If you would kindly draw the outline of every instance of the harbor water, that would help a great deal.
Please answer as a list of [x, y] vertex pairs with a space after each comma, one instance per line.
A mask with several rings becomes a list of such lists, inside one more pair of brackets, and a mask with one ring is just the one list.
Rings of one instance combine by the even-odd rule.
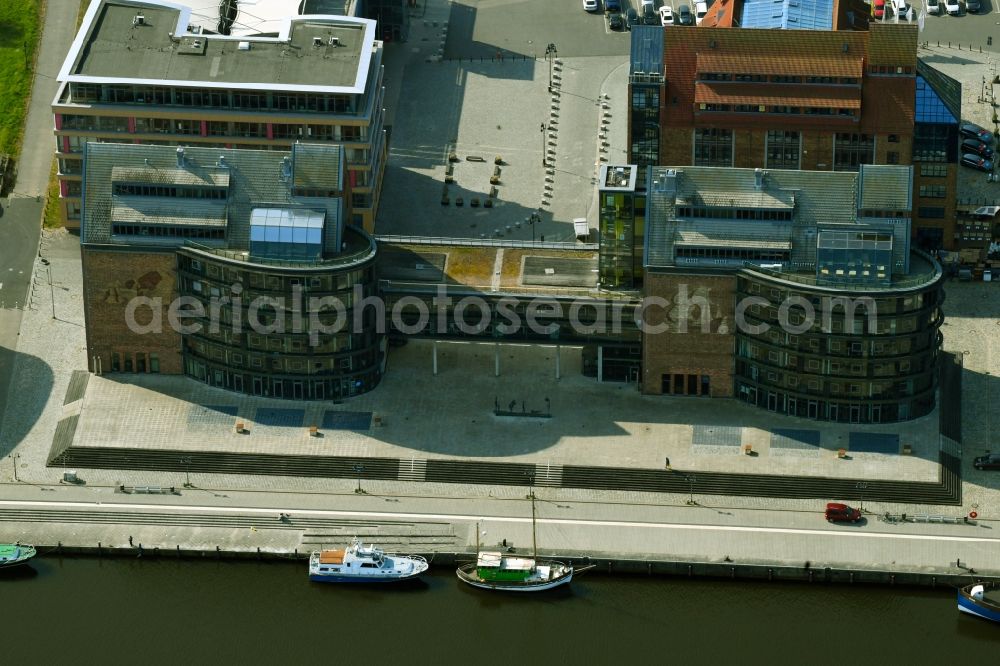
[[142, 558], [61, 558], [54, 556], [37, 557], [28, 568], [0, 572], [5, 663], [86, 664], [90, 663], [201, 664], [325, 663], [398, 664], [618, 664], [627, 659], [642, 664], [905, 664], [1000, 663], [1000, 626], [958, 613], [953, 590], [813, 584], [747, 583], [585, 573], [565, 589], [525, 596], [487, 592], [462, 586], [448, 569], [434, 569], [423, 580], [390, 587], [309, 583], [304, 562], [252, 562], [194, 561]]

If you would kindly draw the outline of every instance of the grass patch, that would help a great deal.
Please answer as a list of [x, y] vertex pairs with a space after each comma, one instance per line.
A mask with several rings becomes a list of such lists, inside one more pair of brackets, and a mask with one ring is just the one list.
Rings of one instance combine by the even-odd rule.
[[39, 4], [33, 0], [0, 0], [0, 100], [5, 100], [0, 106], [0, 152], [18, 156], [26, 108], [32, 86], [32, 73], [35, 51], [40, 33]]
[[51, 163], [50, 174], [46, 196], [46, 200], [43, 218], [43, 227], [47, 229], [59, 228], [63, 226], [63, 222], [60, 211], [60, 204], [58, 180], [56, 176], [57, 170], [57, 162], [54, 158]]

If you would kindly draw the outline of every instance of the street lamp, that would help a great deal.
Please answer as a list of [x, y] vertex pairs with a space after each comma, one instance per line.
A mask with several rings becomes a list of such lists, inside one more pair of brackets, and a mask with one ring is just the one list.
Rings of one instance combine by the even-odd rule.
[[361, 476], [365, 470], [364, 466], [360, 464], [355, 464], [353, 470], [358, 474], [358, 483], [357, 487], [355, 491], [356, 494], [365, 494], [365, 492], [361, 486]]
[[860, 482], [856, 484], [856, 488], [860, 491], [860, 503], [859, 510], [862, 514], [864, 511], [863, 504], [864, 496], [864, 492], [868, 487], [868, 483]]
[[535, 211], [530, 214], [529, 218], [528, 223], [532, 230], [532, 241], [535, 242], [535, 225], [541, 221], [541, 219], [537, 211]]
[[693, 475], [688, 475], [684, 478], [689, 484], [689, 498], [687, 502], [688, 505], [695, 505], [695, 502], [693, 498], [693, 491], [695, 480]]
[[553, 66], [553, 62], [557, 53], [556, 45], [553, 43], [549, 43], [546, 48], [545, 55], [549, 62], [549, 82], [548, 89], [551, 94], [553, 89], [552, 80]]
[[20, 481], [18, 477], [17, 467], [20, 454], [16, 453], [12, 453], [11, 457], [13, 461], [13, 475], [14, 481], [19, 483]]
[[534, 475], [530, 472], [526, 470], [525, 474], [528, 487], [529, 491], [527, 495], [526, 494], [526, 499], [535, 500], [535, 495], [533, 491]]
[[187, 488], [192, 488], [194, 487], [190, 480], [190, 466], [192, 462], [192, 458], [189, 456], [185, 456], [180, 459], [180, 462], [186, 466], [186, 480], [182, 487]]
[[546, 146], [546, 137], [545, 135], [546, 127], [545, 123], [540, 124], [541, 147], [542, 163], [543, 167], [547, 167]]

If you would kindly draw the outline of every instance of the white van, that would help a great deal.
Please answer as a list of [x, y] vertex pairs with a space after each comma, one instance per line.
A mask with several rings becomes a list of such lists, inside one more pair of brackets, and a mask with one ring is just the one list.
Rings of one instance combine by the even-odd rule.
[[706, 15], [708, 11], [708, 6], [707, 2], [701, 1], [695, 3], [695, 7], [696, 25], [700, 25], [703, 19]]
[[891, 7], [894, 14], [903, 20], [909, 20], [909, 15], [910, 7], [905, 0], [891, 0]]

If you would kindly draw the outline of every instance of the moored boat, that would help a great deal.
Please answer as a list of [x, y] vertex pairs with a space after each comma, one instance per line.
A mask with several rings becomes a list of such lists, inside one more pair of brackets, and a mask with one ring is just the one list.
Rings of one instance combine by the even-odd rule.
[[974, 583], [958, 589], [957, 594], [958, 609], [963, 612], [996, 622], [1000, 622], [1000, 583], [992, 582], [985, 583]]
[[456, 572], [459, 579], [472, 586], [484, 589], [526, 592], [547, 590], [569, 583], [572, 579], [574, 570], [572, 565], [552, 560], [544, 560], [506, 555], [500, 552], [478, 552], [477, 561], [459, 567]]
[[416, 578], [428, 570], [428, 563], [424, 557], [409, 555], [387, 554], [373, 545], [366, 546], [356, 537], [347, 548], [341, 549], [316, 551], [311, 554], [309, 568], [309, 580], [316, 582], [341, 582], [374, 583], [396, 582]]
[[0, 544], [0, 568], [9, 568], [23, 565], [36, 555], [36, 550], [33, 546], [18, 543], [14, 544]]

